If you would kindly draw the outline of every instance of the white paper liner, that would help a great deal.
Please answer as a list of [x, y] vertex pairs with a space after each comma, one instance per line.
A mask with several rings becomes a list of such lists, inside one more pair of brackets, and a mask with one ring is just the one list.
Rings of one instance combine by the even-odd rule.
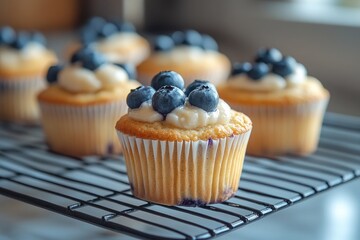
[[328, 98], [320, 101], [289, 106], [252, 106], [229, 104], [233, 109], [244, 113], [249, 116], [253, 124], [253, 128], [251, 138], [248, 145], [247, 153], [260, 156], [272, 156], [288, 154], [303, 155], [308, 155], [315, 151], [317, 147], [323, 118], [328, 102]]
[[14, 122], [31, 123], [36, 123], [39, 119], [39, 109], [36, 97], [39, 92], [46, 87], [46, 82], [43, 77], [39, 76], [33, 76], [35, 77], [9, 78], [5, 79], [0, 77], [0, 120], [10, 121]]
[[129, 180], [134, 195], [145, 200], [168, 205], [200, 205], [225, 201], [232, 196], [237, 190], [242, 169], [247, 143], [250, 135], [250, 131], [243, 134], [216, 140], [200, 141], [187, 141], [177, 142], [143, 139], [123, 134], [118, 130], [118, 135], [124, 149], [124, 155], [126, 163]]
[[103, 155], [115, 153], [121, 153], [121, 146], [116, 135], [115, 124], [118, 119], [127, 112], [127, 106], [125, 100], [120, 100], [109, 103], [84, 106], [74, 106], [54, 104], [42, 102], [40, 104], [44, 133], [50, 148], [54, 151], [67, 155], [75, 156], [98, 155]]

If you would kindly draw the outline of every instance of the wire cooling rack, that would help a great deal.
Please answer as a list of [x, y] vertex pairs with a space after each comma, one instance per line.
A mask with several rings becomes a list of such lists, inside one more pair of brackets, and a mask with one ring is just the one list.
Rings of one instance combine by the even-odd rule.
[[40, 128], [6, 123], [0, 123], [0, 194], [80, 220], [115, 231], [147, 239], [208, 239], [240, 227], [323, 191], [356, 178], [360, 176], [360, 118], [341, 115], [331, 113], [326, 115], [317, 152], [309, 157], [300, 157], [286, 156], [272, 159], [247, 156], [245, 162], [239, 188], [235, 196], [226, 202], [202, 207], [171, 207], [154, 204], [132, 197], [126, 173], [126, 168], [122, 156], [92, 157], [77, 159], [59, 155], [49, 151], [43, 139], [43, 134]]

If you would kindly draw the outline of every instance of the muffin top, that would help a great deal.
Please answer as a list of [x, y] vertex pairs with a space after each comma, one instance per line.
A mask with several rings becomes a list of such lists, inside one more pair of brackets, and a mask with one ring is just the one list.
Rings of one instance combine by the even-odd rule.
[[1, 28], [0, 29], [0, 75], [7, 77], [19, 77], [31, 75], [41, 75], [45, 73], [48, 66], [56, 62], [56, 57], [54, 53], [50, 51], [45, 47], [46, 41], [45, 37], [39, 32], [16, 32], [10, 27], [6, 26]]
[[271, 104], [287, 104], [311, 101], [323, 99], [329, 96], [328, 92], [317, 79], [308, 75], [305, 67], [290, 56], [283, 56], [280, 50], [273, 48], [267, 49], [260, 49], [257, 54], [253, 63], [248, 62], [240, 63], [234, 63], [231, 75], [226, 83], [220, 86], [218, 90], [221, 96], [225, 97], [229, 102], [234, 103], [241, 102], [239, 103], [256, 104], [262, 103]]
[[218, 52], [218, 44], [210, 35], [202, 34], [194, 30], [187, 30], [185, 31], [178, 31], [174, 32], [169, 35], [160, 35], [155, 38], [153, 46], [154, 51], [150, 57], [138, 66], [139, 71], [149, 72], [153, 72], [157, 73], [163, 69], [171, 69], [180, 73], [193, 72], [195, 73], [202, 69], [206, 70], [207, 68], [211, 69], [220, 67], [224, 67], [230, 69], [230, 62], [226, 56]]
[[83, 48], [76, 52], [72, 57], [69, 64], [65, 66], [59, 65], [55, 65], [50, 67], [47, 74], [47, 79], [50, 84], [50, 86], [39, 94], [39, 100], [56, 103], [84, 105], [82, 104], [92, 104], [110, 101], [116, 99], [124, 99], [129, 90], [140, 85], [138, 82], [131, 79], [135, 78], [135, 67], [129, 64], [116, 64], [108, 62], [102, 55], [89, 48]]
[[214, 85], [207, 81], [201, 80], [196, 80], [185, 89], [183, 79], [180, 74], [173, 71], [163, 71], [154, 76], [152, 80], [151, 86], [142, 86], [132, 90], [127, 97], [127, 102], [129, 109], [128, 113], [117, 122], [116, 128], [120, 131], [129, 135], [147, 139], [151, 139], [175, 141], [181, 141], [217, 139], [243, 133], [251, 129], [251, 121], [247, 116], [241, 113], [233, 111], [219, 96]]
[[107, 60], [114, 62], [128, 62], [136, 65], [146, 58], [150, 52], [150, 46], [147, 40], [138, 34], [134, 26], [130, 22], [114, 21], [108, 21], [100, 17], [93, 17], [87, 21], [80, 31], [80, 42], [82, 46], [87, 46], [92, 48], [96, 51], [101, 52]]

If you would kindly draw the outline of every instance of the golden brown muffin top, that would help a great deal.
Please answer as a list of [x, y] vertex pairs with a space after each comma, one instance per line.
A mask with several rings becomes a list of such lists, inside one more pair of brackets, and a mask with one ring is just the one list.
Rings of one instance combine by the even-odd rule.
[[116, 129], [125, 134], [136, 137], [146, 139], [173, 141], [192, 141], [214, 139], [218, 139], [244, 133], [251, 130], [252, 126], [251, 120], [244, 114], [231, 110], [231, 117], [229, 123], [223, 124], [207, 125], [207, 126], [194, 129], [182, 129], [171, 126], [164, 121], [160, 121], [152, 123], [143, 122], [132, 119], [127, 114], [120, 118], [120, 119], [116, 124]]

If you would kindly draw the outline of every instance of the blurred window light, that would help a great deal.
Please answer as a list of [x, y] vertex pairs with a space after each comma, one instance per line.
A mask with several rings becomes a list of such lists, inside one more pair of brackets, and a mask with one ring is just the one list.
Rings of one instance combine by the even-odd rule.
[[286, 0], [278, 1], [267, 2], [263, 2], [267, 8], [267, 12], [272, 18], [281, 20], [312, 23], [330, 25], [335, 25], [353, 27], [360, 27], [360, 0]]
[[358, 200], [351, 195], [345, 194], [341, 195], [340, 194], [328, 199], [325, 205], [325, 222], [324, 226], [323, 239], [332, 240], [344, 239], [349, 240], [355, 240], [356, 230], [359, 225], [359, 218], [357, 214], [358, 210]]

